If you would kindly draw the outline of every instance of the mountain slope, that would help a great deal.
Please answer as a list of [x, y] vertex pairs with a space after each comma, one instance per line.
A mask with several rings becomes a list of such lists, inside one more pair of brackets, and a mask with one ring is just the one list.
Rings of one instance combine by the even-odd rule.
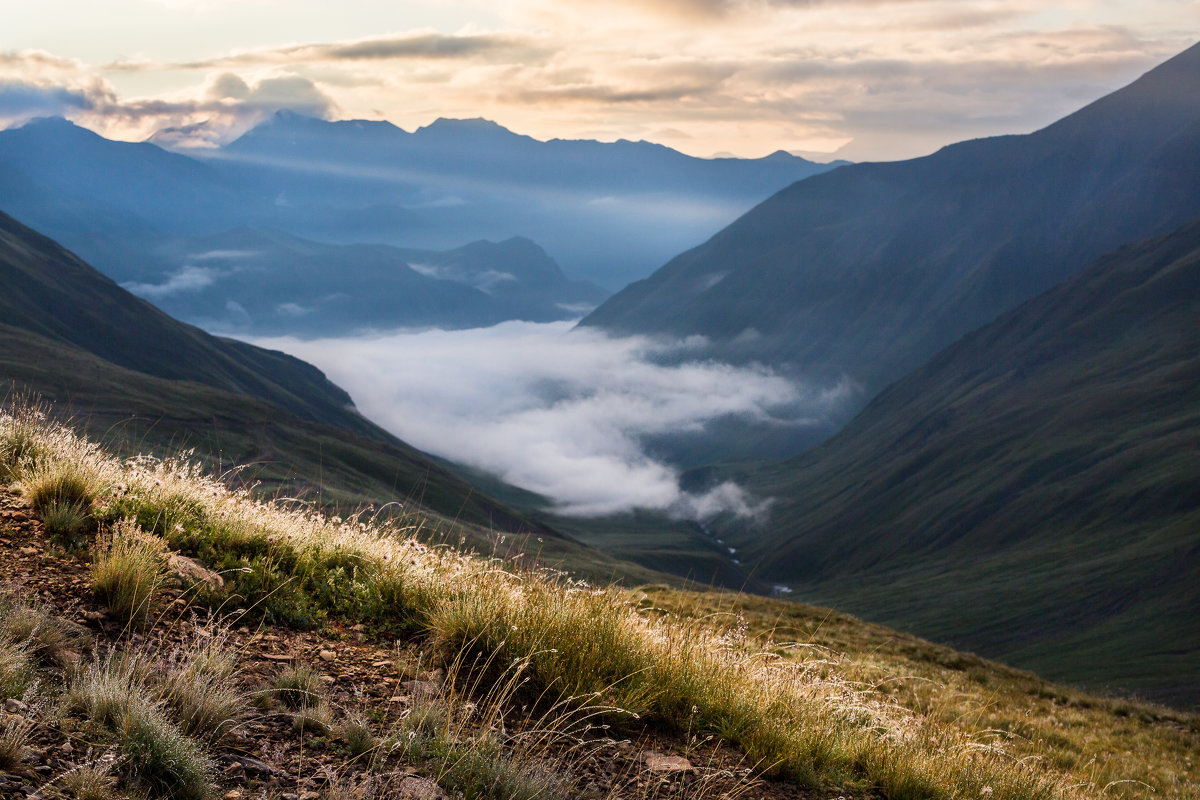
[[776, 498], [769, 523], [760, 529], [723, 531], [763, 578], [789, 584], [805, 595], [1063, 679], [1138, 689], [1165, 699], [1200, 701], [1200, 472], [1200, 220], [1176, 232], [1111, 254], [1072, 280], [1022, 305], [968, 336], [881, 394], [837, 436], [804, 456], [745, 475], [753, 491]]
[[353, 411], [349, 397], [311, 365], [284, 354], [213, 336], [177, 321], [120, 288], [63, 248], [5, 215], [0, 215], [0, 348], [0, 377], [6, 392], [36, 391], [98, 436], [129, 453], [151, 448], [164, 455], [191, 448], [206, 465], [252, 464], [243, 478], [260, 484], [260, 491], [296, 496], [312, 495], [323, 503], [353, 507], [399, 501], [425, 508], [453, 534], [468, 536], [474, 546], [493, 546], [494, 533], [510, 532], [541, 536], [548, 559], [595, 567], [600, 574], [649, 575], [582, 546], [547, 525], [490, 498], [424, 454], [398, 440]]
[[1129, 86], [1034, 134], [967, 141], [911, 161], [848, 166], [799, 182], [771, 197], [701, 246], [676, 257], [649, 278], [625, 288], [585, 319], [585, 323], [623, 332], [700, 334], [716, 341], [716, 355], [788, 365], [812, 378], [847, 376], [864, 386], [865, 399], [967, 332], [1068, 277], [1114, 247], [1171, 230], [1200, 213], [1200, 53], [1199, 44], [1154, 69]]
[[6, 288], [0, 300], [0, 322], [77, 346], [122, 367], [166, 379], [189, 380], [263, 399], [301, 416], [377, 437], [387, 435], [353, 411], [351, 398], [314, 367], [291, 356], [216, 337], [175, 320], [148, 303], [133, 296], [65, 249], [7, 216], [0, 213], [0, 280]]

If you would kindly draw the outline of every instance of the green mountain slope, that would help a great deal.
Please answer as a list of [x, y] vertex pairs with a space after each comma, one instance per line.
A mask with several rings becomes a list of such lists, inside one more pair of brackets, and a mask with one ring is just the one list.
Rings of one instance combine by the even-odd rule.
[[760, 360], [791, 367], [810, 378], [834, 380], [844, 375], [864, 386], [863, 401], [961, 336], [1072, 275], [1112, 248], [1175, 229], [1200, 211], [1200, 47], [1196, 45], [1127, 86], [1037, 133], [967, 141], [911, 161], [846, 166], [796, 183], [756, 207], [701, 246], [676, 257], [649, 278], [625, 288], [585, 319], [584, 323], [622, 332], [704, 335], [714, 342], [715, 355], [736, 360]]
[[801, 595], [1064, 679], [1140, 690], [1163, 699], [1200, 702], [1200, 449], [1200, 225], [1198, 220], [1172, 234], [1114, 252], [1064, 285], [1035, 298], [957, 343], [882, 393], [837, 436], [807, 454], [743, 476], [755, 492], [777, 498], [769, 523], [759, 530], [720, 529], [762, 578], [789, 584]]

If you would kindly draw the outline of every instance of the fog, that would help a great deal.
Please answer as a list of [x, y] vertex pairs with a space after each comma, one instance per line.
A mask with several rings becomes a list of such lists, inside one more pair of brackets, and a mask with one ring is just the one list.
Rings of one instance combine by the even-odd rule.
[[541, 324], [510, 321], [487, 329], [400, 331], [347, 338], [308, 340], [292, 338], [254, 339], [255, 344], [287, 352], [315, 364], [350, 393], [363, 414], [419, 449], [493, 473], [505, 481], [548, 497], [559, 513], [582, 516], [605, 515], [639, 508], [661, 510], [682, 518], [702, 519], [723, 511], [760, 515], [770, 498], [755, 498], [730, 483], [696, 494], [681, 490], [678, 471], [647, 453], [641, 438], [684, 431], [702, 432], [709, 421], [732, 416], [780, 426], [810, 424], [840, 400], [839, 390], [821, 391], [787, 379], [764, 367], [737, 367], [699, 359], [703, 339], [669, 343], [640, 337], [614, 338], [590, 329], [572, 330], [572, 322]]

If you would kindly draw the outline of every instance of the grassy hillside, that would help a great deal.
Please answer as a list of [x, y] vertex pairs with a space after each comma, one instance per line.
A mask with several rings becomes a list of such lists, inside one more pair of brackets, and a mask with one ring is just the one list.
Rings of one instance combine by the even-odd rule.
[[[58, 748], [64, 736], [86, 736], [102, 754], [111, 789], [151, 791], [199, 800], [224, 794], [232, 781], [257, 795], [272, 792], [268, 775], [292, 774], [288, 787], [326, 781], [325, 791], [371, 798], [388, 796], [391, 781], [418, 774], [472, 798], [503, 800], [574, 797], [594, 755], [622, 739], [660, 752], [640, 758], [639, 780], [613, 784], [606, 798], [845, 797], [897, 800], [1073, 800], [1086, 797], [1196, 797], [1197, 720], [1145, 705], [1111, 703], [1054, 687], [1023, 674], [823, 610], [717, 594], [688, 595], [652, 587], [633, 595], [424, 546], [396, 525], [343, 521], [233, 492], [181, 463], [118, 461], [25, 408], [0, 416], [0, 465], [6, 482], [0, 560], [30, 588], [47, 587], [48, 572], [70, 576], [43, 611], [0, 605], [0, 627], [20, 705], [9, 705], [4, 752], [20, 757], [27, 746]], [[79, 595], [84, 583], [109, 610], [83, 613], [118, 655], [74, 655], [75, 669], [63, 669], [69, 644], [53, 649], [58, 597]], [[152, 624], [183, 599], [180, 590], [158, 580], [169, 558], [182, 553], [224, 573], [224, 585], [199, 584], [179, 632]], [[725, 784], [680, 775], [705, 756], [750, 769], [724, 772]], [[207, 613], [240, 604], [233, 627], [191, 631]], [[138, 661], [120, 655], [131, 636], [162, 643]], [[63, 547], [73, 543], [92, 565], [86, 572]], [[363, 681], [387, 684], [381, 693], [347, 691]], [[237, 699], [259, 694], [254, 715]], [[54, 716], [38, 712], [53, 701], [63, 710]], [[378, 648], [398, 639], [389, 659]], [[26, 780], [20, 766], [5, 782]], [[289, 625], [313, 629], [300, 638]]]
[[720, 358], [763, 361], [794, 370], [807, 379], [834, 381], [846, 376], [864, 386], [863, 402], [961, 336], [1072, 275], [1110, 249], [1174, 229], [1200, 213], [1200, 48], [1198, 44], [1148, 73], [1134, 83], [1033, 134], [973, 140], [949, 146], [928, 157], [901, 162], [850, 165], [804, 180], [774, 195], [702, 245], [673, 259], [648, 279], [629, 285], [583, 321], [613, 331], [707, 336]]
[[1200, 232], [1200, 221], [1167, 236], [1117, 251], [1067, 283], [1019, 307], [964, 339], [879, 395], [853, 422], [826, 444], [795, 459], [743, 474], [753, 491], [777, 498], [770, 522], [760, 529], [725, 531], [763, 577], [792, 585], [801, 595], [1090, 687], [1131, 688], [1164, 700], [1192, 704], [1200, 701], [1200, 428]]

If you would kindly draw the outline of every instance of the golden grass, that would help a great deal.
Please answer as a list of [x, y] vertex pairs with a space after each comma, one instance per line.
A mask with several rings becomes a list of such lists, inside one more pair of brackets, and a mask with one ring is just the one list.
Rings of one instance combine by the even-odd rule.
[[[329, 518], [299, 505], [261, 500], [207, 477], [183, 460], [115, 459], [64, 428], [41, 421], [29, 451], [40, 455], [20, 468], [26, 493], [38, 492], [39, 477], [67, 469], [87, 480], [87, 498], [100, 525], [128, 518], [228, 574], [232, 601], [295, 624], [312, 624], [325, 615], [428, 635], [453, 657], [494, 663], [497, 677], [519, 663], [531, 693], [549, 706], [606, 710], [617, 719], [627, 714], [668, 727], [716, 734], [742, 750], [762, 771], [810, 784], [850, 784], [879, 789], [889, 798], [1020, 800], [1094, 797], [1105, 788], [1078, 780], [1078, 772], [1030, 758], [1007, 737], [986, 736], [939, 711], [879, 690], [880, 675], [864, 681], [866, 667], [841, 658], [834, 667], [822, 651], [777, 652], [775, 647], [692, 618], [649, 614], [621, 590], [603, 589], [422, 544], [400, 524]], [[0, 442], [14, 426], [29, 424], [12, 415], [0, 417]], [[959, 709], [960, 715], [986, 716], [987, 704]]]

